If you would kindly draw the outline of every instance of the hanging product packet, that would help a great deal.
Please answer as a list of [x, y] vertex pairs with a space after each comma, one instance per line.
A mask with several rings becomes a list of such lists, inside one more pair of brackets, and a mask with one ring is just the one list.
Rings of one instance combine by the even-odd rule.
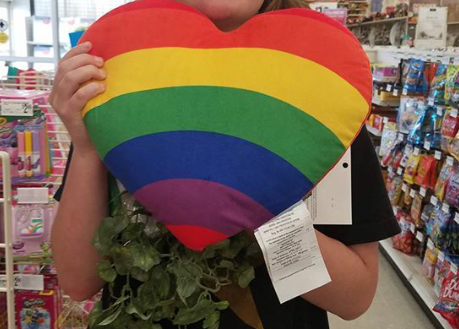
[[449, 263], [446, 259], [446, 258], [445, 254], [441, 251], [440, 250], [437, 256], [437, 262], [435, 266], [434, 280], [434, 291], [437, 297], [439, 297], [440, 296], [441, 288], [443, 281], [450, 269]]
[[439, 250], [433, 246], [433, 244], [428, 243], [428, 244], [423, 261], [423, 274], [429, 283], [433, 285], [433, 280], [435, 272], [435, 267], [436, 265], [438, 252]]
[[380, 156], [384, 156], [397, 138], [398, 132], [397, 133], [396, 123], [392, 122], [387, 122], [384, 126], [383, 132], [382, 132], [380, 148], [379, 154]]
[[406, 144], [404, 148], [402, 160], [401, 159], [400, 166], [404, 168], [405, 168], [412, 153], [413, 153], [414, 147], [410, 144]]
[[436, 182], [434, 191], [435, 195], [438, 199], [442, 201], [444, 198], [445, 194], [446, 184], [450, 176], [452, 175], [453, 171], [453, 165], [448, 161], [444, 161], [443, 165], [439, 174]]
[[418, 167], [414, 182], [418, 185], [427, 189], [431, 189], [435, 186], [435, 182], [431, 180], [435, 178], [436, 172], [437, 160], [433, 156], [427, 155], [422, 155]]
[[430, 203], [428, 203], [423, 207], [421, 215], [421, 222], [420, 227], [425, 227], [426, 229], [426, 233], [428, 236], [427, 227], [427, 223], [431, 217], [434, 210], [435, 210], [435, 206]]
[[408, 134], [413, 128], [415, 124], [418, 120], [423, 111], [424, 103], [423, 98], [415, 97], [402, 96], [400, 100], [400, 105], [398, 110], [397, 121], [397, 126], [399, 131], [404, 134]]
[[433, 212], [432, 212], [430, 217], [426, 223], [426, 232], [429, 237], [432, 237], [432, 232], [434, 224], [441, 215], [442, 217], [443, 212], [442, 209], [442, 205], [441, 203], [437, 203], [437, 204], [434, 208]]
[[451, 155], [457, 160], [459, 160], [459, 131], [455, 136], [450, 142], [448, 146], [448, 150]]
[[424, 106], [426, 107], [422, 107], [422, 112], [418, 119], [412, 128], [408, 135], [408, 142], [417, 145], [423, 145], [425, 136], [427, 134], [433, 133], [432, 128], [430, 121], [428, 107]]
[[459, 208], [459, 168], [457, 164], [453, 166], [452, 172], [448, 179], [446, 183], [445, 200], [448, 204], [457, 208]]
[[431, 106], [429, 112], [429, 122], [431, 134], [429, 136], [427, 133], [425, 138], [430, 144], [430, 148], [435, 149], [441, 149], [442, 134], [441, 129], [442, 131], [442, 125], [444, 112], [442, 108], [437, 106]]
[[407, 76], [404, 87], [404, 89], [410, 92], [419, 92], [419, 85], [423, 83], [421, 81], [424, 69], [424, 65], [425, 65], [424, 61], [412, 58], [410, 61], [409, 68]]
[[421, 223], [421, 214], [422, 208], [423, 196], [419, 193], [418, 192], [414, 198], [411, 208], [410, 213], [414, 223], [418, 228], [422, 226]]
[[459, 329], [459, 278], [457, 270], [454, 271], [450, 268], [443, 281], [439, 299], [437, 303], [434, 308], [434, 310], [442, 315], [454, 329]]
[[444, 248], [446, 246], [447, 238], [447, 232], [448, 234], [450, 224], [452, 220], [452, 215], [449, 211], [447, 212], [442, 211], [440, 215], [436, 217], [431, 230], [430, 236], [436, 247]]
[[413, 152], [410, 156], [405, 169], [404, 176], [404, 180], [408, 183], [413, 185], [414, 181], [418, 167], [418, 166], [420, 162], [421, 156], [420, 154], [416, 154]]
[[399, 176], [394, 176], [389, 185], [388, 192], [389, 198], [391, 202], [392, 205], [395, 206], [399, 204], [402, 193], [402, 189], [403, 181], [401, 177]]
[[434, 78], [431, 85], [431, 89], [430, 93], [429, 98], [433, 99], [435, 104], [444, 104], [445, 100], [444, 98], [445, 96], [446, 73], [447, 71], [448, 65], [444, 64], [439, 64]]
[[456, 108], [459, 108], [459, 73], [455, 76], [454, 85], [451, 93], [450, 98], [449, 104], [452, 106]]
[[446, 77], [445, 90], [445, 104], [450, 104], [451, 100], [451, 98], [454, 93], [455, 86], [459, 75], [459, 65], [449, 65], [447, 69]]
[[441, 144], [441, 149], [446, 152], [448, 151], [448, 146], [451, 142], [458, 132], [459, 128], [459, 121], [457, 113], [457, 110], [450, 107], [446, 109], [442, 123], [441, 132], [442, 137]]
[[415, 254], [422, 260], [424, 260], [427, 248], [427, 235], [426, 235], [424, 230], [417, 230], [414, 242], [414, 246]]
[[395, 157], [398, 152], [401, 152], [403, 146], [403, 142], [399, 140], [395, 140], [392, 145], [391, 145], [381, 161], [381, 165], [384, 167], [387, 167], [392, 164], [393, 161]]
[[391, 165], [393, 169], [393, 170], [397, 170], [399, 168], [401, 161], [403, 157], [403, 145], [400, 145], [400, 147], [398, 147], [396, 151], [393, 159]]
[[401, 230], [401, 233], [396, 236], [392, 237], [393, 247], [396, 249], [408, 255], [412, 255], [414, 251], [414, 241], [415, 237], [410, 228], [412, 222], [410, 217], [407, 213], [403, 212], [399, 212], [398, 217], [399, 222]]
[[451, 220], [450, 223], [449, 228], [446, 235], [446, 241], [445, 246], [448, 251], [452, 254], [454, 255], [458, 255], [459, 253], [459, 225], [455, 220]]
[[411, 185], [406, 185], [406, 189], [403, 196], [402, 205], [400, 206], [407, 208], [408, 210], [411, 206], [413, 199], [411, 196], [411, 192], [410, 194], [412, 188]]

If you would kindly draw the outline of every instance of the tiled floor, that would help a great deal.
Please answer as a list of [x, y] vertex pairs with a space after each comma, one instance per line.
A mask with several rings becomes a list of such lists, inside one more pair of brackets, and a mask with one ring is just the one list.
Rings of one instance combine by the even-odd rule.
[[372, 306], [367, 313], [355, 321], [347, 322], [330, 314], [330, 328], [333, 329], [427, 329], [433, 329], [434, 327], [394, 271], [383, 255], [380, 255], [380, 274], [378, 287], [376, 296]]

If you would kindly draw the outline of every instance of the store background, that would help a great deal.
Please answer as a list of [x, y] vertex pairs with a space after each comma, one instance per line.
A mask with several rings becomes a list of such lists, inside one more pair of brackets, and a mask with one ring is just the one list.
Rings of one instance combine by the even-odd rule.
[[[49, 251], [49, 231], [57, 206], [52, 200], [52, 195], [61, 183], [70, 142], [64, 127], [47, 102], [55, 68], [59, 60], [71, 47], [69, 34], [82, 30], [110, 10], [130, 1], [122, 0], [0, 0], [0, 88], [1, 110], [17, 111], [17, 104], [33, 104], [34, 120], [25, 127], [16, 118], [10, 127], [20, 138], [0, 137], [0, 150], [12, 156], [11, 173], [3, 172], [4, 195], [8, 195], [8, 177], [12, 178], [12, 200], [2, 199], [4, 203], [2, 220], [9, 224], [3, 231], [6, 235], [5, 254], [0, 269], [5, 274], [0, 276], [0, 328], [14, 328], [15, 318], [19, 328], [23, 328], [22, 322], [31, 309], [24, 301], [40, 298], [49, 310], [47, 319], [39, 309], [31, 322], [41, 318], [41, 328], [85, 328], [88, 314], [94, 301], [76, 303], [61, 294], [53, 273], [51, 255]], [[402, 62], [409, 70], [411, 61], [418, 60], [427, 65], [440, 62], [450, 65], [459, 65], [459, 0], [341, 0], [313, 2], [312, 7], [346, 24], [363, 44], [375, 71], [375, 86], [372, 116], [367, 125], [382, 160], [392, 151], [405, 152], [408, 135], [399, 133], [399, 112], [408, 110], [400, 104], [400, 99], [422, 96], [422, 111], [432, 106], [439, 109], [443, 117], [453, 109], [431, 95], [432, 85], [423, 90], [408, 89], [399, 74]], [[395, 250], [391, 240], [381, 242], [380, 277], [376, 298], [370, 310], [361, 318], [352, 322], [345, 322], [331, 315], [331, 329], [360, 328], [364, 329], [452, 328], [438, 312], [431, 311], [439, 299], [439, 291], [435, 292], [430, 277], [436, 273], [437, 259], [451, 253], [447, 246], [441, 246], [432, 235], [430, 243], [425, 223], [410, 225], [410, 207], [392, 198], [395, 214], [404, 214], [401, 225], [404, 230], [400, 237], [410, 236], [411, 247], [416, 243], [420, 256], [413, 254], [415, 249]], [[35, 172], [22, 172], [18, 165], [20, 140], [30, 138], [30, 144], [34, 134], [43, 146], [36, 152], [47, 161]], [[388, 189], [402, 189], [393, 182], [393, 177], [405, 175], [405, 168], [392, 163], [395, 153], [382, 167], [386, 176]], [[455, 154], [424, 142], [429, 140], [416, 141], [420, 154], [440, 157], [441, 163]], [[442, 33], [423, 45], [419, 43], [416, 31], [426, 25]], [[426, 8], [438, 8], [437, 22], [417, 21]], [[429, 204], [434, 187], [424, 186], [422, 204]], [[409, 193], [420, 194], [422, 187], [415, 182], [406, 185]], [[457, 205], [445, 203], [451, 215], [450, 222], [454, 222]], [[13, 273], [20, 274], [13, 290]], [[459, 321], [459, 311], [450, 315]], [[430, 250], [428, 260], [424, 257], [426, 249]], [[449, 262], [456, 263], [456, 257], [449, 257]], [[458, 309], [459, 299], [451, 304]], [[454, 237], [459, 244], [459, 236]], [[16, 249], [8, 248], [12, 244]]]

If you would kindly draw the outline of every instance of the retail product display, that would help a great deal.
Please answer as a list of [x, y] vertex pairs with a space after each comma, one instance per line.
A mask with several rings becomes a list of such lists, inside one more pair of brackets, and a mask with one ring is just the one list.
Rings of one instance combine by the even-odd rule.
[[[232, 236], [245, 229], [253, 230], [299, 201], [334, 166], [357, 135], [369, 113], [371, 94], [371, 76], [366, 55], [358, 42], [345, 27], [327, 16], [312, 11], [296, 9], [256, 16], [236, 31], [223, 33], [205, 16], [188, 6], [166, 0], [151, 0], [130, 3], [111, 12], [90, 27], [80, 41], [92, 41], [92, 54], [104, 57], [108, 77], [106, 81], [107, 91], [90, 101], [84, 111], [86, 125], [100, 155], [107, 167], [135, 198], [189, 248], [199, 250]], [[265, 118], [262, 128], [254, 130], [261, 117]], [[337, 97], [322, 97], [324, 89]], [[144, 69], [132, 70], [132, 62]], [[149, 60], [152, 55], [159, 59], [153, 63]], [[178, 62], [188, 63], [178, 70]], [[162, 34], [153, 31], [167, 31], [167, 38]], [[113, 43], [113, 38], [127, 41]], [[206, 39], [193, 37], [206, 34]], [[329, 57], [334, 53], [340, 53], [339, 57]], [[150, 111], [153, 103], [156, 111]], [[179, 21], [180, 25], [169, 23]]]
[[[393, 238], [393, 247], [409, 255], [417, 255], [423, 260], [423, 273], [427, 281], [432, 284], [439, 300], [435, 308], [454, 328], [458, 328], [458, 302], [454, 286], [457, 274], [457, 256], [459, 251], [459, 163], [455, 162], [459, 159], [458, 106], [454, 100], [456, 84], [459, 74], [456, 65], [437, 64], [416, 59], [412, 59], [402, 64], [401, 79], [404, 80], [397, 122], [398, 135], [384, 141], [386, 152], [382, 156], [381, 165], [388, 169], [387, 186], [390, 199], [396, 210], [402, 233]], [[397, 153], [403, 153], [402, 160], [398, 161]]]

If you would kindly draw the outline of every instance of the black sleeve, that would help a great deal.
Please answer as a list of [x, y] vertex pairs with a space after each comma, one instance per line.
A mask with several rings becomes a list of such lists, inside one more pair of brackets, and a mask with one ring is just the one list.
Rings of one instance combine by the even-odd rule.
[[400, 232], [400, 228], [394, 216], [382, 175], [379, 161], [372, 143], [365, 126], [354, 142], [351, 148], [352, 198], [352, 205], [353, 225], [318, 225], [314, 227], [322, 233], [347, 245], [359, 244], [379, 241], [395, 235]]
[[57, 201], [60, 201], [62, 196], [63, 191], [65, 184], [72, 157], [73, 153], [73, 147], [71, 144], [66, 167], [67, 168], [65, 168], [63, 180], [61, 185], [54, 195], [54, 199]]

